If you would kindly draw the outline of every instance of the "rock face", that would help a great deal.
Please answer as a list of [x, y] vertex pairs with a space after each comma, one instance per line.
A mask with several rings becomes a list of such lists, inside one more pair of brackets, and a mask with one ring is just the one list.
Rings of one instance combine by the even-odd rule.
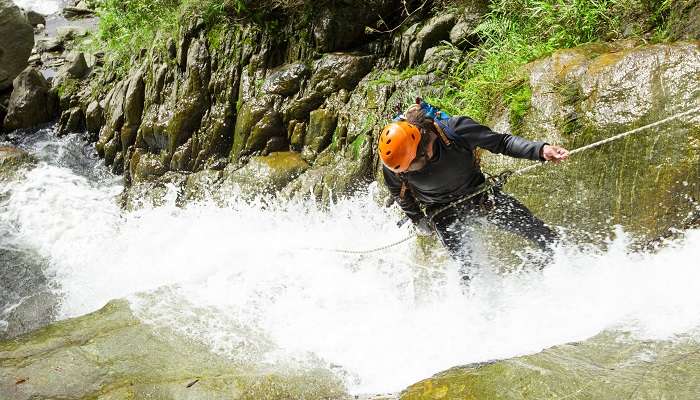
[[42, 74], [32, 67], [28, 67], [18, 75], [14, 81], [14, 89], [11, 95], [7, 114], [4, 121], [4, 130], [10, 130], [28, 128], [43, 123], [51, 121], [55, 116], [58, 110], [58, 105], [56, 97], [51, 91], [50, 86]]
[[448, 400], [507, 399], [530, 400], [552, 398], [591, 399], [599, 400], [612, 399], [652, 399], [671, 398], [679, 400], [696, 399], [700, 389], [700, 353], [697, 342], [691, 340], [667, 342], [640, 341], [619, 333], [605, 333], [583, 342], [553, 347], [538, 354], [489, 363], [453, 368], [410, 386], [400, 396], [401, 400], [443, 399]]
[[20, 168], [31, 165], [34, 161], [33, 157], [26, 152], [18, 148], [7, 146], [0, 146], [0, 182], [10, 180]]
[[[369, 152], [360, 157], [359, 151], [392, 110], [416, 94], [426, 94], [437, 80], [433, 72], [448, 67], [436, 55], [429, 73], [421, 79], [399, 75], [378, 86], [375, 81], [383, 79], [381, 70], [405, 65], [410, 58], [418, 64], [430, 48], [450, 38], [450, 25], [458, 19], [474, 22], [480, 14], [473, 10], [432, 18], [410, 30], [390, 35], [373, 35], [364, 28], [375, 26], [381, 16], [386, 22], [401, 5], [397, 0], [365, 0], [365, 7], [343, 2], [314, 9], [304, 21], [279, 21], [280, 29], [287, 33], [274, 35], [253, 25], [229, 25], [214, 42], [200, 20], [186, 20], [177, 36], [170, 40], [165, 51], [156, 47], [138, 55], [129, 75], [119, 77], [107, 66], [96, 74], [99, 80], [93, 90], [73, 93], [63, 101], [62, 127], [85, 116], [84, 124], [90, 132], [98, 132], [97, 150], [114, 172], [124, 172], [126, 183], [156, 179], [168, 172], [189, 173], [211, 169], [219, 171], [231, 163], [229, 170], [238, 169], [253, 158], [279, 152], [299, 152], [311, 171], [316, 167], [326, 170], [331, 159], [341, 160], [356, 175], [322, 182], [318, 171], [304, 178], [305, 184], [319, 186], [314, 191], [322, 196], [334, 190], [339, 195], [355, 188], [358, 182], [373, 180], [375, 158]], [[367, 101], [373, 104], [371, 113], [365, 113]], [[276, 36], [289, 37], [288, 41], [280, 44]], [[371, 74], [380, 64], [381, 69]]]
[[329, 371], [315, 370], [305, 372], [283, 371], [267, 366], [242, 365], [212, 354], [206, 349], [192, 342], [142, 323], [133, 315], [126, 301], [113, 301], [97, 312], [75, 319], [60, 322], [29, 335], [0, 343], [0, 392], [5, 400], [19, 400], [59, 398], [68, 400], [97, 399], [131, 399], [154, 398], [166, 400], [203, 399], [286, 399], [293, 398], [316, 399], [345, 399], [344, 391], [339, 381]]
[[10, 87], [15, 78], [27, 65], [34, 42], [34, 35], [33, 28], [22, 14], [19, 8], [10, 0], [0, 0], [0, 92]]
[[[532, 93], [528, 111], [516, 121], [508, 110], [496, 116], [494, 125], [530, 138], [540, 138], [572, 149], [700, 107], [700, 41], [646, 46], [639, 46], [633, 42], [605, 45], [598, 44], [554, 52], [552, 56], [529, 65], [524, 74], [524, 84]], [[605, 237], [611, 224], [620, 224], [629, 232], [647, 239], [663, 236], [674, 226], [681, 226], [696, 207], [692, 199], [700, 199], [700, 113], [697, 112], [632, 136], [574, 156], [571, 161], [555, 168], [544, 167], [512, 180], [505, 188], [514, 193], [548, 222], [589, 232]], [[515, 169], [525, 164], [512, 159], [485, 155], [486, 170]]]

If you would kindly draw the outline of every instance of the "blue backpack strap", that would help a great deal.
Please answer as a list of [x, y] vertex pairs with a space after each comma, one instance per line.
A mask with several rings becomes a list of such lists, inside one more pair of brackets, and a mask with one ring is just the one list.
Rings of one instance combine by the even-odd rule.
[[435, 126], [441, 138], [446, 145], [451, 145], [456, 139], [456, 135], [449, 125], [448, 122], [451, 117], [450, 115], [436, 107], [426, 102], [420, 98], [416, 98], [416, 102], [424, 111], [427, 116], [433, 119]]

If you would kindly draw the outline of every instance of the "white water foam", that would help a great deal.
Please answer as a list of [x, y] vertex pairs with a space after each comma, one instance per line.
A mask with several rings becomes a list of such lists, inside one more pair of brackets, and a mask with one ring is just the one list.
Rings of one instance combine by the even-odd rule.
[[32, 10], [39, 13], [44, 15], [48, 15], [56, 13], [60, 10], [61, 4], [64, 2], [60, 0], [13, 0], [14, 3], [20, 7], [27, 10]]
[[23, 240], [49, 259], [63, 294], [62, 317], [70, 317], [93, 311], [112, 298], [131, 297], [142, 318], [165, 325], [210, 344], [213, 349], [234, 358], [247, 358], [274, 362], [320, 360], [346, 376], [350, 390], [357, 393], [393, 391], [455, 365], [532, 353], [556, 344], [584, 339], [607, 329], [631, 330], [644, 339], [668, 339], [680, 334], [697, 333], [700, 323], [700, 265], [700, 231], [688, 231], [685, 239], [654, 254], [629, 253], [623, 232], [603, 251], [559, 247], [553, 264], [543, 271], [507, 274], [483, 273], [475, 279], [468, 294], [461, 291], [452, 262], [419, 263], [412, 256], [412, 242], [377, 254], [360, 257], [307, 249], [311, 247], [355, 249], [371, 248], [398, 240], [407, 233], [395, 225], [396, 216], [374, 203], [372, 193], [337, 203], [324, 212], [313, 202], [283, 205], [234, 201], [224, 208], [206, 202], [179, 209], [172, 204], [125, 214], [115, 205], [114, 196], [122, 188], [118, 185], [96, 185], [66, 169], [43, 164], [29, 173], [24, 181], [14, 184], [8, 204], [0, 216], [16, 222]]

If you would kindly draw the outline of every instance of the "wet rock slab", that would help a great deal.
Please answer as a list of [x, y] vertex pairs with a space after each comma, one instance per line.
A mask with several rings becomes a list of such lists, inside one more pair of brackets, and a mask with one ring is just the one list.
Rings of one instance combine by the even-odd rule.
[[453, 368], [410, 386], [401, 394], [401, 400], [441, 399], [446, 400], [497, 399], [570, 399], [574, 400], [653, 399], [697, 400], [700, 390], [700, 342], [685, 338], [674, 341], [640, 341], [621, 333], [604, 333], [586, 341], [553, 347], [537, 354], [500, 361]]
[[244, 366], [215, 355], [199, 345], [145, 324], [135, 317], [126, 301], [113, 301], [97, 312], [78, 318], [57, 323], [31, 334], [10, 341], [0, 342], [0, 397], [4, 400], [47, 399], [202, 399], [346, 399], [342, 386], [329, 372], [316, 370], [302, 372], [277, 370], [261, 366]]

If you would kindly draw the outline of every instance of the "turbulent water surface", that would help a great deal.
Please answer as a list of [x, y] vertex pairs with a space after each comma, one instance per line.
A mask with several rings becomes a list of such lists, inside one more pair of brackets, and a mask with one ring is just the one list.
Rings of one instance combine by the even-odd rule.
[[[316, 250], [312, 248], [366, 249], [403, 239], [407, 231], [396, 226], [397, 214], [376, 204], [373, 189], [325, 209], [312, 202], [280, 204], [262, 199], [251, 204], [237, 200], [234, 192], [225, 207], [208, 201], [176, 208], [174, 189], [166, 206], [124, 212], [114, 199], [122, 189], [120, 179], [107, 173], [77, 136], [55, 139], [50, 130], [42, 130], [21, 144], [42, 159], [23, 179], [1, 189], [0, 224], [7, 233], [1, 247], [21, 248], [46, 264], [41, 267], [59, 301], [58, 319], [76, 316], [98, 309], [110, 299], [128, 297], [144, 320], [168, 326], [210, 345], [217, 353], [253, 361], [326, 364], [343, 376], [352, 392], [394, 391], [451, 366], [536, 352], [548, 346], [587, 338], [604, 330], [627, 330], [644, 339], [667, 339], [679, 335], [700, 337], [700, 291], [696, 290], [700, 274], [700, 231], [688, 231], [684, 240], [670, 244], [655, 255], [630, 252], [623, 232], [604, 249], [563, 246], [558, 248], [554, 263], [543, 271], [497, 274], [487, 267], [464, 293], [452, 265], [439, 250], [426, 259], [412, 256], [418, 251], [413, 241], [377, 254], [359, 256]], [[12, 266], [0, 261], [0, 269]]]
[[13, 0], [15, 4], [25, 9], [32, 10], [45, 15], [53, 14], [59, 11], [61, 7], [67, 1], [61, 0]]

